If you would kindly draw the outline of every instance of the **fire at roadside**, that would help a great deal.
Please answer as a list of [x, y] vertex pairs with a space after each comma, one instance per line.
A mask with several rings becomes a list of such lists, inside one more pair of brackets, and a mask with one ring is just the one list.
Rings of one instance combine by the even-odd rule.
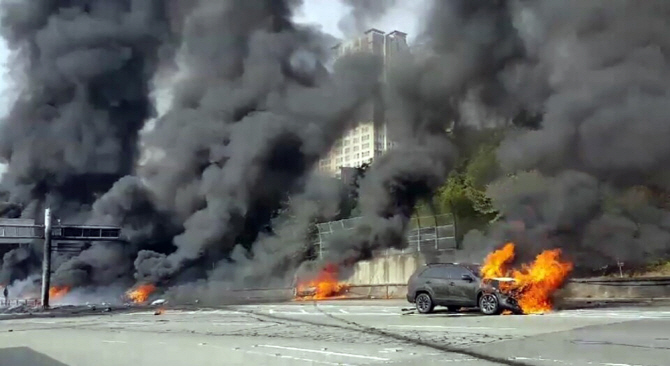
[[[498, 282], [499, 290], [515, 298], [524, 314], [539, 314], [548, 312], [553, 310], [552, 296], [564, 283], [573, 268], [573, 264], [561, 259], [561, 249], [546, 250], [537, 255], [534, 261], [528, 264], [523, 264], [516, 268], [512, 266], [515, 256], [515, 245], [508, 242], [505, 246], [489, 254], [481, 268], [481, 275], [484, 280], [494, 280]], [[500, 278], [509, 280], [500, 282]]]
[[339, 269], [337, 265], [333, 264], [328, 264], [315, 276], [307, 280], [300, 280], [296, 283], [294, 296], [294, 300], [299, 301], [327, 300], [332, 299], [339, 299], [346, 298], [351, 285], [339, 280]]
[[144, 304], [148, 301], [150, 296], [156, 291], [156, 286], [152, 284], [141, 284], [127, 291], [125, 295], [127, 300], [135, 304]]

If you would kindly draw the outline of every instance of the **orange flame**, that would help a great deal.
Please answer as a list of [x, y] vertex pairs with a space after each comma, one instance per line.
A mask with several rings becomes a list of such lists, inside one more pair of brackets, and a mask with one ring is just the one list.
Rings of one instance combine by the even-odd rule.
[[337, 266], [333, 264], [329, 264], [312, 280], [298, 284], [296, 288], [298, 300], [319, 300], [342, 297], [348, 290], [350, 286], [348, 284], [340, 282], [338, 278], [339, 271]]
[[561, 249], [546, 250], [539, 254], [531, 264], [523, 264], [520, 269], [512, 269], [508, 268], [515, 255], [514, 251], [515, 247], [513, 243], [508, 243], [504, 247], [489, 254], [486, 259], [481, 269], [482, 278], [511, 277], [516, 281], [510, 282], [502, 282], [500, 290], [513, 295], [517, 300], [524, 314], [534, 314], [550, 311], [554, 308], [551, 299], [552, 294], [561, 287], [573, 267], [572, 263], [560, 260]]
[[144, 284], [139, 286], [134, 289], [127, 292], [126, 295], [130, 300], [137, 304], [146, 302], [149, 297], [157, 288], [152, 284]]
[[49, 290], [49, 298], [52, 300], [57, 300], [63, 297], [70, 291], [70, 287], [66, 286], [51, 286]]
[[507, 264], [513, 260], [515, 255], [515, 245], [512, 243], [507, 243], [504, 247], [489, 254], [486, 258], [480, 270], [483, 278], [487, 278], [504, 277], [505, 275]]

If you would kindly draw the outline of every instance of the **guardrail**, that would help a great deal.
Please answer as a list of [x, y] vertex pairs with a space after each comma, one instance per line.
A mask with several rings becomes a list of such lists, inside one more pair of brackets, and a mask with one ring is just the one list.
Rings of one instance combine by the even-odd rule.
[[573, 283], [589, 285], [614, 286], [670, 286], [670, 277], [646, 277], [628, 278], [614, 277], [610, 278], [603, 277], [599, 278], [594, 278], [572, 279], [568, 282]]
[[27, 306], [38, 306], [42, 305], [39, 299], [10, 299], [6, 301], [4, 300], [0, 300], [0, 307], [4, 307], [9, 308], [16, 306], [26, 305]]

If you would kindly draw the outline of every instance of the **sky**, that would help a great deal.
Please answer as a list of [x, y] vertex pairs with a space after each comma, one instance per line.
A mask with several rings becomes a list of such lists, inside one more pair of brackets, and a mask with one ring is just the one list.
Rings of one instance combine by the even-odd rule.
[[[396, 0], [396, 6], [392, 9], [382, 18], [371, 23], [368, 28], [375, 28], [387, 32], [398, 30], [407, 33], [410, 44], [420, 30], [420, 21], [431, 0]], [[348, 13], [349, 9], [338, 0], [304, 0], [303, 6], [294, 14], [296, 22], [312, 24], [320, 27], [323, 32], [331, 34], [338, 38], [345, 38], [338, 26], [339, 21]], [[8, 72], [8, 66], [11, 59], [11, 53], [3, 39], [0, 37], [0, 119], [8, 112], [13, 96], [17, 94], [17, 90]], [[0, 175], [4, 172], [5, 168], [4, 164], [0, 163]]]

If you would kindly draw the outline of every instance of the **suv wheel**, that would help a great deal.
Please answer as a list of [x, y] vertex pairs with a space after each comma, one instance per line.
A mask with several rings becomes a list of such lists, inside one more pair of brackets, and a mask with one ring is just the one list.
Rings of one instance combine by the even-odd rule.
[[421, 293], [416, 296], [415, 301], [415, 305], [418, 312], [422, 314], [426, 314], [432, 312], [435, 306], [433, 303], [432, 299], [429, 294], [425, 293]]
[[480, 298], [479, 303], [479, 307], [481, 312], [486, 315], [493, 315], [499, 313], [500, 308], [497, 296], [494, 294], [483, 294]]

